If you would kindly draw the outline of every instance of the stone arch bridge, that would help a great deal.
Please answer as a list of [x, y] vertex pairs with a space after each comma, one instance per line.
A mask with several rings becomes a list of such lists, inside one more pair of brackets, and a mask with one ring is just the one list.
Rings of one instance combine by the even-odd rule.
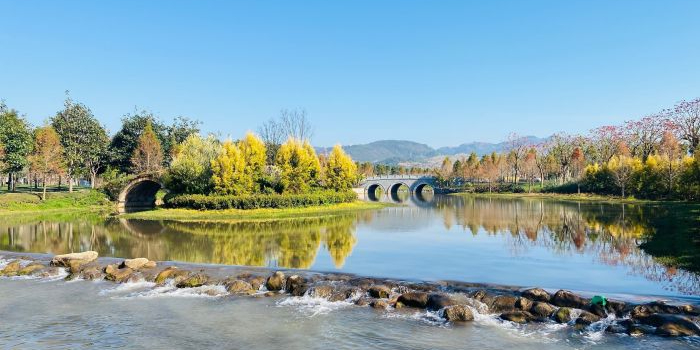
[[147, 174], [149, 175], [140, 175], [128, 182], [120, 191], [117, 200], [117, 208], [118, 212], [128, 212], [152, 209], [156, 206], [156, 195], [158, 191], [165, 188], [159, 176]]
[[385, 194], [389, 196], [398, 192], [402, 185], [405, 185], [409, 190], [412, 195], [420, 194], [427, 185], [436, 192], [441, 192], [436, 177], [429, 175], [380, 175], [366, 178], [361, 181], [360, 185], [364, 190], [365, 198], [373, 200], [377, 189], [381, 190]]

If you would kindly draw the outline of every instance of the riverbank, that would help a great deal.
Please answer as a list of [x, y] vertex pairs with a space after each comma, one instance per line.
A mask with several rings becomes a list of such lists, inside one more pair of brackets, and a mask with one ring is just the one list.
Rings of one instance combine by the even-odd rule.
[[392, 204], [374, 202], [358, 201], [354, 202], [316, 206], [293, 208], [283, 208], [249, 209], [245, 210], [239, 209], [211, 210], [178, 209], [158, 208], [153, 210], [131, 213], [120, 214], [119, 218], [150, 220], [168, 220], [186, 222], [212, 222], [225, 221], [229, 222], [246, 221], [259, 221], [291, 219], [309, 217], [319, 217], [343, 214], [350, 212], [381, 209], [388, 206], [392, 206]]
[[350, 274], [218, 265], [198, 265], [169, 262], [157, 262], [142, 258], [132, 259], [98, 258], [96, 252], [87, 252], [57, 256], [0, 252], [0, 284], [6, 279], [23, 279], [85, 281], [105, 281], [118, 285], [113, 289], [126, 291], [133, 295], [150, 299], [160, 296], [196, 296], [220, 298], [222, 304], [231, 298], [269, 298], [277, 300], [278, 305], [302, 304], [323, 305], [326, 309], [334, 305], [368, 307], [384, 314], [389, 318], [417, 315], [428, 319], [435, 325], [457, 325], [487, 320], [501, 324], [505, 327], [527, 327], [531, 330], [554, 327], [576, 333], [615, 334], [698, 337], [700, 329], [696, 324], [700, 311], [700, 305], [654, 301], [629, 301], [608, 299], [561, 290], [555, 292], [538, 288], [523, 288], [452, 281], [426, 282], [364, 277]]
[[659, 201], [631, 198], [633, 197], [624, 198], [613, 196], [609, 196], [583, 193], [579, 194], [569, 194], [547, 193], [540, 192], [524, 193], [474, 193], [457, 192], [448, 194], [452, 196], [477, 197], [486, 198], [490, 197], [505, 198], [527, 198], [546, 199], [566, 201], [581, 201], [630, 204], [667, 203], [683, 203], [685, 202], [673, 201]]
[[35, 213], [40, 214], [45, 214], [51, 212], [82, 211], [88, 210], [109, 212], [112, 208], [113, 204], [104, 193], [96, 190], [86, 189], [81, 189], [71, 193], [67, 192], [51, 192], [47, 193], [46, 201], [42, 201], [40, 193], [26, 191], [13, 193], [4, 193], [0, 194], [0, 215], [12, 215], [20, 213], [27, 214]]

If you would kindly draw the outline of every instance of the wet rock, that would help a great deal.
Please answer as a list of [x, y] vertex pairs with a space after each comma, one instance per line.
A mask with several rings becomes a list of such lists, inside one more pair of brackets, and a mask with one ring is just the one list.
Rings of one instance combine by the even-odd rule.
[[522, 296], [533, 301], [536, 301], [549, 303], [551, 299], [551, 297], [548, 292], [541, 288], [531, 288], [533, 289], [529, 289], [522, 292]]
[[79, 274], [82, 279], [89, 280], [98, 280], [103, 278], [104, 276], [99, 265], [95, 266], [92, 266], [82, 269]]
[[530, 309], [530, 313], [534, 316], [538, 318], [547, 318], [551, 316], [555, 311], [555, 307], [545, 302], [534, 302]]
[[397, 302], [402, 304], [406, 306], [420, 308], [426, 308], [428, 301], [428, 293], [422, 292], [408, 292], [403, 294], [398, 297]]
[[553, 296], [551, 300], [551, 304], [561, 307], [565, 307], [583, 309], [589, 304], [589, 300], [583, 298], [569, 291], [559, 290]]
[[371, 300], [372, 299], [366, 298], [359, 298], [356, 302], [355, 300], [355, 305], [360, 306], [366, 306], [370, 304]]
[[128, 279], [133, 272], [133, 270], [129, 268], [123, 268], [121, 269], [117, 267], [117, 265], [112, 264], [106, 266], [104, 270], [105, 275], [105, 279], [116, 282], [123, 282]]
[[200, 273], [196, 273], [191, 275], [185, 279], [176, 284], [176, 288], [190, 288], [199, 287], [203, 285], [208, 282], [209, 278], [206, 274]]
[[621, 317], [626, 313], [627, 305], [625, 302], [618, 301], [612, 300], [608, 300], [606, 305], [605, 307], [608, 313], [618, 315], [616, 316]]
[[[61, 272], [61, 268], [50, 266], [38, 271], [37, 271], [39, 276], [43, 278], [52, 277], [56, 276]], [[37, 275], [36, 272], [35, 275]]]
[[159, 285], [163, 284], [170, 279], [174, 279], [176, 284], [182, 281], [189, 276], [190, 272], [186, 270], [182, 270], [174, 266], [170, 266], [160, 272], [155, 278], [154, 282]]
[[533, 302], [529, 299], [522, 297], [517, 298], [517, 299], [515, 303], [515, 307], [520, 310], [523, 311], [529, 311], [533, 305]]
[[683, 306], [679, 306], [679, 308], [683, 314], [685, 314], [695, 316], [700, 316], [700, 306], [694, 305], [681, 305]]
[[307, 292], [308, 288], [306, 281], [302, 276], [294, 275], [287, 278], [286, 283], [285, 290], [289, 293], [294, 296], [302, 296]]
[[554, 316], [555, 321], [558, 323], [567, 323], [571, 321], [571, 309], [567, 307], [560, 307], [556, 312]]
[[391, 292], [390, 288], [384, 285], [375, 285], [371, 287], [368, 290], [369, 295], [374, 298], [389, 298]]
[[674, 337], [679, 336], [696, 336], [700, 335], [700, 328], [691, 320], [685, 316], [675, 315], [669, 315], [664, 318], [664, 322], [657, 327], [655, 334], [662, 336]]
[[514, 296], [507, 296], [501, 295], [503, 296], [497, 296], [489, 305], [489, 311], [496, 313], [500, 313], [512, 311], [516, 310], [516, 303], [518, 300], [518, 298]]
[[460, 322], [473, 321], [474, 317], [472, 311], [467, 306], [459, 305], [453, 305], [445, 308], [442, 313], [442, 317], [448, 321], [453, 322]]
[[9, 276], [16, 276], [21, 267], [20, 262], [19, 260], [13, 260], [5, 266], [1, 272], [0, 270], [0, 275]]
[[353, 297], [354, 296], [361, 293], [361, 289], [356, 287], [350, 287], [339, 291], [335, 291], [329, 296], [328, 300], [333, 302], [346, 300]]
[[524, 324], [534, 320], [534, 316], [526, 311], [511, 311], [500, 314], [501, 319], [517, 323]]
[[156, 267], [156, 263], [145, 258], [136, 258], [134, 259], [127, 259], [122, 262], [120, 266], [120, 268], [128, 267], [134, 270], [152, 268]]
[[32, 263], [22, 268], [17, 271], [17, 275], [23, 276], [24, 275], [29, 275], [33, 274], [37, 271], [41, 270], [45, 267], [43, 264], [39, 263]]
[[334, 291], [333, 287], [329, 285], [317, 285], [319, 286], [315, 286], [310, 289], [310, 294], [315, 297], [320, 298], [329, 298], [332, 294]]
[[376, 299], [369, 303], [370, 307], [374, 308], [375, 309], [386, 309], [389, 305], [389, 303], [385, 300], [380, 299]]
[[229, 282], [225, 285], [228, 292], [232, 294], [253, 294], [254, 291], [250, 283], [242, 280], [236, 280]]
[[279, 291], [283, 289], [285, 285], [285, 274], [279, 271], [277, 271], [267, 278], [266, 283], [266, 288], [270, 291]]
[[650, 303], [634, 306], [631, 311], [630, 314], [632, 318], [639, 318], [649, 316], [655, 314], [681, 314], [681, 308], [677, 306], [667, 304], [661, 301], [656, 301]]
[[278, 293], [277, 292], [269, 291], [268, 291], [263, 294], [266, 297], [272, 297], [278, 295]]
[[595, 322], [598, 322], [600, 319], [600, 317], [586, 311], [582, 311], [580, 315], [578, 317], [575, 322], [575, 328], [578, 329], [582, 329], [586, 327]]
[[599, 317], [603, 318], [607, 317], [607, 312], [606, 307], [603, 306], [599, 304], [591, 304], [587, 306], [587, 311]]
[[251, 278], [248, 281], [251, 285], [254, 290], [260, 290], [261, 286], [264, 285], [266, 279], [264, 277], [260, 276], [256, 276]]
[[446, 294], [438, 293], [432, 293], [428, 295], [428, 300], [426, 306], [429, 310], [439, 310], [445, 308], [449, 306], [456, 305], [457, 303], [452, 297]]
[[617, 324], [612, 324], [607, 327], [606, 327], [605, 331], [608, 333], [619, 334], [623, 334], [627, 333], [627, 329], [625, 326], [615, 323]]
[[91, 262], [97, 259], [98, 253], [94, 251], [85, 251], [85, 252], [65, 254], [59, 255], [54, 256], [50, 263], [51, 266], [66, 267], [70, 267], [70, 262], [82, 264]]

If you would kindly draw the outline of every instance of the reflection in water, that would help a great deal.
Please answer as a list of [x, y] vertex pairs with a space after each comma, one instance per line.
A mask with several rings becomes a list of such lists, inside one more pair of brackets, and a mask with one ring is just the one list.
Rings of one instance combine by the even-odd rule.
[[[534, 249], [544, 250], [547, 254], [565, 256], [590, 256], [605, 266], [621, 266], [631, 273], [683, 294], [700, 295], [698, 246], [695, 240], [698, 234], [696, 216], [697, 207], [679, 205], [613, 204], [586, 202], [582, 203], [532, 199], [442, 196], [425, 193], [430, 200], [415, 200], [410, 196], [404, 197], [408, 205], [329, 217], [242, 223], [192, 223], [127, 220], [85, 215], [7, 220], [0, 223], [0, 250], [50, 253], [54, 254], [96, 249], [102, 256], [131, 257], [146, 257], [153, 260], [170, 260], [201, 263], [302, 268], [317, 268], [319, 252], [323, 252], [337, 269], [343, 268], [355, 248], [378, 257], [400, 266], [404, 257], [389, 256], [385, 246], [362, 246], [355, 235], [358, 228], [370, 228], [373, 234], [401, 244], [412, 240], [417, 245], [443, 232], [463, 232], [469, 237], [476, 236], [503, 243], [512, 258], [524, 256]], [[365, 265], [363, 270], [352, 272], [383, 275], [382, 266]], [[458, 262], [436, 258], [430, 262], [436, 270]], [[459, 247], [442, 246], [439, 251], [428, 252], [436, 257]], [[503, 262], [507, 269], [518, 270], [517, 260]], [[443, 227], [436, 231], [435, 220]], [[572, 264], [571, 269], [582, 268]]]

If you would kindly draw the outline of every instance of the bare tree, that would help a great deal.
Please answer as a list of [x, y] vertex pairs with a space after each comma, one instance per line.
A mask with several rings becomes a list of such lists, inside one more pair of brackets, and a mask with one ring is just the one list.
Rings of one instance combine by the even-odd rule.
[[660, 142], [665, 130], [665, 120], [661, 114], [653, 114], [642, 118], [638, 120], [629, 121], [624, 124], [624, 137], [630, 149], [632, 156], [640, 157], [644, 162], [655, 151], [657, 146]]
[[522, 137], [515, 133], [511, 133], [508, 137], [507, 143], [508, 145], [508, 149], [510, 153], [508, 158], [512, 168], [513, 174], [513, 183], [517, 183], [520, 170], [521, 170], [522, 164], [527, 154], [529, 147], [528, 143], [526, 138]]
[[278, 151], [286, 136], [283, 127], [280, 122], [274, 119], [270, 119], [262, 124], [258, 129], [258, 132], [266, 147], [267, 164], [273, 164]]
[[299, 140], [305, 141], [311, 139], [313, 135], [313, 130], [312, 125], [307, 116], [307, 113], [305, 109], [295, 109], [291, 110], [287, 109], [283, 109], [280, 114], [280, 123], [282, 128], [287, 137], [292, 137]]
[[691, 152], [695, 152], [700, 144], [700, 98], [690, 101], [680, 101], [669, 113], [674, 126], [678, 133], [680, 139], [687, 141]]

